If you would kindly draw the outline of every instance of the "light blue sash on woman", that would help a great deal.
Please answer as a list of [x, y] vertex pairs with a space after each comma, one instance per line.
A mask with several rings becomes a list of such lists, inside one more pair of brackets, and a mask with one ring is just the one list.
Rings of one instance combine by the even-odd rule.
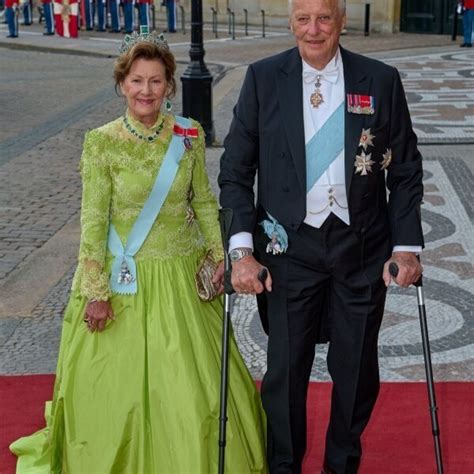
[[[185, 149], [182, 136], [174, 134], [172, 138], [152, 190], [130, 232], [128, 236], [124, 247], [114, 225], [110, 222], [108, 240], [108, 249], [115, 258], [112, 265], [110, 283], [112, 292], [119, 294], [137, 294], [137, 275], [134, 257], [145, 241], [156, 219], [169, 192], [178, 170], [179, 164], [183, 156]], [[176, 123], [185, 129], [189, 128], [191, 124], [190, 120], [176, 115]]]

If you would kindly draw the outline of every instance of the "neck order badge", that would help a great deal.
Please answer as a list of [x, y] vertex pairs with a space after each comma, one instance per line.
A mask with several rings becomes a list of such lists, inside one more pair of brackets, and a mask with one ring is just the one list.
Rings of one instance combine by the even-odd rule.
[[320, 90], [321, 84], [320, 79], [321, 81], [321, 76], [317, 74], [316, 78], [315, 87], [315, 91], [311, 94], [310, 101], [312, 106], [316, 108], [318, 108], [320, 104], [324, 102], [324, 99], [322, 94]]
[[336, 83], [338, 79], [339, 74], [339, 70], [335, 66], [334, 68], [325, 70], [322, 73], [314, 69], [305, 70], [303, 74], [304, 81], [307, 83], [314, 83], [315, 87], [315, 91], [311, 94], [310, 99], [311, 104], [314, 108], [318, 108], [320, 104], [324, 103], [324, 98], [322, 93], [320, 89], [321, 87], [321, 80], [323, 79], [327, 81], [332, 83]]

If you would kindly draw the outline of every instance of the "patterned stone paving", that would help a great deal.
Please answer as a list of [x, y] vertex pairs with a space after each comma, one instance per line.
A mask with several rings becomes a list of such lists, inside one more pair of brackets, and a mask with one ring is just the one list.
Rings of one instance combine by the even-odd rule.
[[415, 130], [421, 143], [474, 142], [474, 52], [457, 51], [446, 53], [433, 53], [424, 55], [410, 56], [384, 60], [398, 68], [401, 74], [408, 99]]

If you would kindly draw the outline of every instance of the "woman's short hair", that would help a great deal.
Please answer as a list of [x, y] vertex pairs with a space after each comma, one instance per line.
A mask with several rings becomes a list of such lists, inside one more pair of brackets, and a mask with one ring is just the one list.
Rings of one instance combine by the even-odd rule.
[[173, 97], [176, 92], [176, 82], [175, 78], [176, 64], [174, 56], [168, 48], [161, 47], [153, 43], [144, 41], [137, 43], [127, 51], [119, 56], [115, 62], [114, 71], [115, 89], [119, 94], [120, 86], [128, 75], [134, 62], [138, 59], [157, 60], [164, 64], [166, 79], [168, 83], [169, 91], [167, 97]]

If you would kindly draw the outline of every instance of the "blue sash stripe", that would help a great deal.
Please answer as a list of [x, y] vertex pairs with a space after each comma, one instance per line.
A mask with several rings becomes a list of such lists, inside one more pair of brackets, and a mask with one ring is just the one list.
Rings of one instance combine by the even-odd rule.
[[307, 192], [309, 192], [325, 171], [340, 154], [344, 148], [344, 102], [339, 106], [306, 145], [306, 160], [307, 182]]
[[[137, 291], [136, 264], [134, 258], [129, 252], [125, 250], [118, 234], [112, 223], [111, 222], [109, 229], [109, 236], [108, 245], [109, 249], [115, 257], [112, 265], [110, 282], [112, 291], [115, 293], [124, 294], [135, 294]], [[130, 283], [126, 284], [118, 282], [118, 278], [121, 272], [122, 262], [125, 262], [126, 266], [133, 278], [133, 279]]]
[[[136, 264], [133, 257], [139, 250], [145, 241], [153, 225], [170, 190], [176, 176], [180, 162], [184, 154], [185, 149], [182, 136], [173, 135], [169, 146], [157, 176], [154, 186], [128, 236], [124, 247], [114, 226], [110, 222], [108, 240], [108, 248], [115, 258], [112, 267], [110, 282], [112, 292], [120, 294], [135, 294], [137, 290], [137, 281]], [[128, 283], [119, 283], [121, 268], [124, 262], [133, 279]], [[176, 115], [176, 122], [183, 128], [190, 128], [191, 120]]]

